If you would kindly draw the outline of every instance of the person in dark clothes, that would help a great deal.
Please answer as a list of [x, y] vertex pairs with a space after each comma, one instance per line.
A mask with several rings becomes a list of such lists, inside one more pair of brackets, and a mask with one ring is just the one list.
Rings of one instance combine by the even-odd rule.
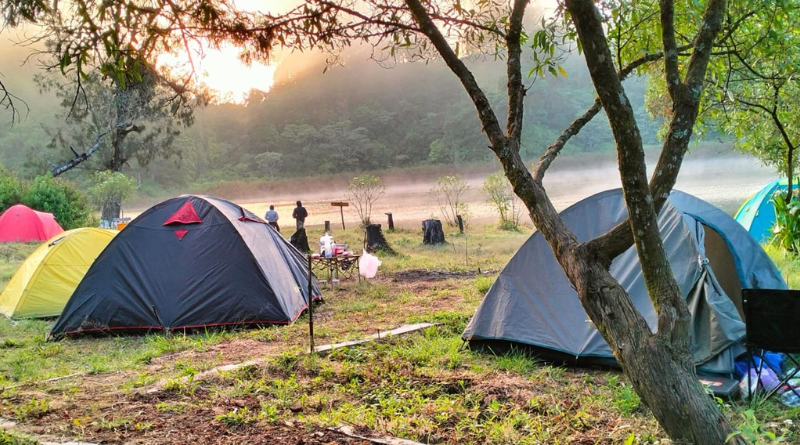
[[268, 224], [275, 228], [280, 233], [280, 228], [278, 222], [279, 217], [278, 212], [274, 210], [274, 205], [270, 205], [268, 210], [265, 216], [267, 220]]
[[304, 228], [304, 222], [308, 215], [308, 212], [304, 206], [303, 208], [301, 201], [296, 201], [297, 207], [293, 210], [292, 217], [296, 219], [297, 230]]

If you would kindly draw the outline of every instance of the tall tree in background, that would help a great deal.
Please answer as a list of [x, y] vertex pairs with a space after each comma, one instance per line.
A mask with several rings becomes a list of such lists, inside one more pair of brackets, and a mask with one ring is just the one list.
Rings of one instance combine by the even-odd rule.
[[103, 169], [118, 172], [135, 157], [140, 166], [145, 166], [158, 155], [164, 158], [179, 154], [172, 145], [174, 139], [179, 133], [179, 126], [187, 127], [193, 124], [195, 107], [204, 103], [202, 97], [177, 94], [167, 86], [161, 76], [152, 69], [140, 68], [140, 77], [125, 84], [112, 78], [102, 78], [99, 72], [91, 72], [83, 78], [78, 91], [76, 81], [64, 82], [62, 77], [56, 74], [37, 76], [36, 80], [42, 89], [55, 92], [60, 99], [64, 117], [64, 125], [56, 130], [51, 145], [62, 150], [73, 144], [79, 146], [89, 146], [98, 134], [106, 134], [105, 150], [101, 149], [100, 154]]
[[[153, 70], [140, 65], [138, 76], [126, 82], [116, 78], [104, 78], [97, 72], [80, 75], [81, 81], [64, 82], [60, 74], [38, 75], [36, 80], [42, 90], [55, 92], [60, 99], [64, 119], [62, 125], [54, 130], [50, 144], [51, 156], [62, 158], [70, 152], [67, 148], [72, 146], [87, 147], [103, 136], [100, 148], [93, 156], [95, 170], [119, 172], [135, 158], [137, 167], [145, 167], [156, 158], [166, 159], [181, 155], [179, 147], [172, 143], [180, 132], [179, 127], [190, 127], [194, 122], [194, 111], [196, 107], [205, 104], [203, 96], [181, 91], [176, 92], [162, 76]], [[107, 203], [103, 205], [103, 219], [109, 220], [120, 216], [121, 202]]]
[[[800, 74], [800, 31], [797, 27], [797, 18], [800, 14], [800, 3], [786, 1], [731, 4], [729, 16], [738, 18], [736, 25], [718, 39], [715, 52], [717, 57], [712, 59], [707, 77], [709, 89], [701, 105], [702, 111], [698, 119], [704, 128], [717, 129], [732, 137], [736, 148], [759, 158], [766, 164], [775, 167], [779, 174], [788, 177], [788, 193], [792, 195], [795, 166], [795, 151], [800, 143], [800, 107], [796, 106], [800, 98], [800, 86], [797, 79]], [[651, 78], [648, 90], [647, 108], [652, 115], [667, 119], [671, 118], [672, 111], [664, 77]]]
[[[68, 43], [60, 48], [67, 60], [96, 60], [110, 77], [127, 78], [139, 56], [151, 61], [159, 52], [196, 40], [233, 43], [242, 47], [245, 57], [268, 58], [279, 46], [299, 50], [315, 48], [334, 52], [357, 42], [368, 42], [388, 57], [403, 61], [441, 58], [463, 86], [474, 105], [492, 151], [573, 285], [585, 310], [608, 343], [636, 391], [670, 437], [677, 443], [714, 444], [744, 441], [733, 434], [731, 426], [696, 378], [689, 330], [690, 314], [667, 261], [655, 218], [674, 185], [696, 121], [705, 86], [707, 70], [718, 36], [724, 37], [754, 17], [745, 12], [748, 2], [741, 0], [731, 9], [726, 0], [679, 2], [649, 0], [566, 0], [559, 4], [552, 20], [539, 32], [524, 29], [527, 0], [486, 0], [466, 6], [457, 0], [311, 0], [282, 14], [240, 11], [229, 1], [188, 0], [179, 4], [170, 0], [114, 1], [110, 6], [126, 13], [109, 13], [109, 3], [97, 0], [61, 1], [57, 8], [73, 11]], [[588, 242], [580, 242], [558, 215], [543, 186], [544, 175], [563, 147], [602, 108], [606, 112], [614, 137], [629, 219], [610, 232]], [[594, 103], [549, 146], [531, 171], [520, 158], [526, 86], [521, 61], [524, 46], [533, 46], [539, 66], [532, 73], [559, 73], [558, 44], [582, 49], [597, 95]], [[648, 182], [641, 134], [622, 81], [635, 70], [643, 70], [659, 60], [672, 112], [653, 178]], [[649, 325], [608, 270], [613, 259], [635, 244], [648, 292], [658, 315], [656, 327]], [[484, 53], [505, 59], [507, 81], [505, 114], [500, 116], [462, 57]], [[13, 7], [31, 7], [27, 0], [4, 0]], [[31, 16], [48, 12], [41, 6]]]
[[716, 95], [710, 95], [710, 114], [727, 134], [734, 136], [736, 146], [741, 150], [755, 155], [787, 176], [789, 198], [793, 193], [795, 169], [795, 151], [800, 143], [800, 85], [797, 78], [800, 74], [800, 30], [797, 25], [800, 14], [800, 4], [796, 2], [778, 1], [774, 2], [759, 2], [746, 12], [753, 18], [721, 41], [727, 60], [717, 60], [711, 77]]

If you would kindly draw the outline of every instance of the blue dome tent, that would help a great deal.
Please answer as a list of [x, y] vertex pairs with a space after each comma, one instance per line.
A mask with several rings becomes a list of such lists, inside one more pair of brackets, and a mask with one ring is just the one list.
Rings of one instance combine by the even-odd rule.
[[[745, 351], [742, 342], [745, 334], [741, 300], [741, 288], [765, 288], [786, 289], [786, 284], [775, 266], [758, 243], [726, 213], [699, 198], [674, 190], [658, 216], [658, 224], [671, 267], [692, 315], [692, 339], [694, 358], [698, 371], [732, 375], [735, 357]], [[462, 336], [472, 345], [502, 351], [513, 346], [532, 351], [545, 360], [582, 366], [616, 366], [612, 350], [595, 327], [590, 323], [577, 295], [540, 232], [535, 232], [506, 265], [484, 298]], [[561, 213], [565, 222], [581, 241], [587, 241], [610, 230], [625, 219], [627, 213], [621, 189], [602, 192], [578, 202]], [[648, 295], [635, 248], [631, 247], [613, 261], [610, 271], [628, 293], [634, 304], [653, 328], [657, 325], [657, 314]]]
[[[758, 242], [763, 243], [769, 241], [772, 236], [772, 229], [775, 223], [775, 214], [772, 199], [773, 194], [778, 191], [785, 192], [788, 187], [788, 183], [787, 178], [782, 178], [769, 183], [749, 199], [739, 208], [733, 218], [742, 225]], [[794, 179], [793, 183], [796, 189], [798, 183], [798, 179]]]

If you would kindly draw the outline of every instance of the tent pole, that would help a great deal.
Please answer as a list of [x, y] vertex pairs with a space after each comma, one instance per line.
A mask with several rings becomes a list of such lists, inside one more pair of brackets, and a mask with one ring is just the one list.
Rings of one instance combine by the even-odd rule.
[[315, 350], [314, 343], [313, 320], [313, 299], [312, 276], [312, 259], [311, 255], [308, 255], [308, 301], [309, 323], [310, 349], [310, 354], [314, 354]]

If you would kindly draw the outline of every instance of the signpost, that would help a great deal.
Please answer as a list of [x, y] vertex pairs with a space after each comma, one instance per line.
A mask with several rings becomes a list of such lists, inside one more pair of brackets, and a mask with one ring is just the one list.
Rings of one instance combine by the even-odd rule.
[[341, 219], [342, 225], [343, 230], [345, 230], [345, 226], [343, 214], [343, 207], [345, 207], [349, 206], [349, 202], [331, 202], [331, 206], [338, 207], [340, 208]]

